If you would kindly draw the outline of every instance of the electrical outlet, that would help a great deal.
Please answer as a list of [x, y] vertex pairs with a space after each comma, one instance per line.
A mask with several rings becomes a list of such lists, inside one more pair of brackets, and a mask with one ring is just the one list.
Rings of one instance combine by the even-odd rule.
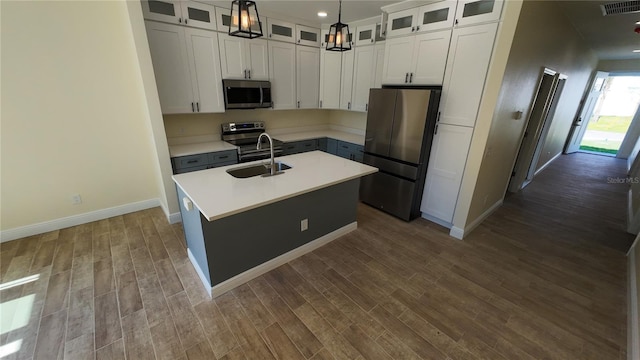
[[300, 225], [301, 229], [301, 233], [303, 231], [306, 231], [308, 228], [308, 219], [304, 219], [302, 220], [301, 221]]
[[77, 205], [82, 203], [81, 195], [79, 194], [74, 194], [73, 196], [72, 194], [71, 200], [72, 204]]

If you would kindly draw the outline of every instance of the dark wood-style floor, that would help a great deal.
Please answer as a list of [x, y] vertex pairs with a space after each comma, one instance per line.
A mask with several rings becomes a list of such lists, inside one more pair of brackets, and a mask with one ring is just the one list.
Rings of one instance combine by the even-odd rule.
[[[630, 238], [620, 231], [624, 221], [616, 207], [624, 207], [624, 191], [606, 184], [606, 175], [624, 170], [620, 162], [575, 155], [560, 158], [520, 194], [513, 196], [464, 242], [449, 238], [445, 229], [422, 219], [407, 224], [366, 206], [359, 207], [359, 229], [213, 300], [209, 299], [187, 257], [180, 225], [169, 225], [160, 209], [156, 208], [2, 244], [0, 254], [2, 321], [14, 325], [0, 337], [7, 359], [274, 359], [626, 359], [626, 260], [619, 248]], [[593, 166], [568, 177], [572, 184], [557, 185], [567, 180], [558, 168], [576, 163]], [[13, 303], [19, 311], [6, 311]]]

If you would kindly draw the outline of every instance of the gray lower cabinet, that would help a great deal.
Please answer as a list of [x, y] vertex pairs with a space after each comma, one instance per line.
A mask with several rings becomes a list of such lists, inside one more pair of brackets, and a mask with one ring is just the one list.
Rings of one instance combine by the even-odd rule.
[[226, 151], [207, 153], [177, 157], [172, 158], [173, 173], [177, 174], [201, 170], [234, 164], [238, 163], [237, 150], [230, 150]]
[[283, 146], [283, 151], [282, 155], [288, 155], [300, 153], [317, 150], [319, 149], [319, 139], [312, 139], [310, 140], [306, 140], [284, 143]]
[[363, 154], [364, 150], [363, 146], [330, 138], [322, 138], [318, 139], [291, 142], [283, 144], [283, 155], [288, 155], [310, 151], [319, 150], [335, 155], [351, 160], [359, 162], [363, 162]]
[[337, 148], [336, 155], [345, 158], [355, 161], [359, 162], [363, 162], [364, 147], [360, 145], [338, 140], [337, 143]]

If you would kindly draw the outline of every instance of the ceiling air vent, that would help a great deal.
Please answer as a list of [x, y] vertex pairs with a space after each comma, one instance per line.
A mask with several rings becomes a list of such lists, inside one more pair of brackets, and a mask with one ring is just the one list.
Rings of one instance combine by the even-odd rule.
[[600, 5], [603, 15], [603, 16], [624, 14], [640, 12], [640, 0], [636, 0], [632, 1], [624, 1], [612, 3], [604, 4]]

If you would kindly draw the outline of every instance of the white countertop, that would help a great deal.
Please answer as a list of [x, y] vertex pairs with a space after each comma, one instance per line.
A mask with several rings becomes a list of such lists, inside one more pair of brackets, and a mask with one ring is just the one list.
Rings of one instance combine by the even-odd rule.
[[234, 178], [225, 171], [228, 169], [249, 166], [266, 162], [263, 160], [192, 172], [172, 176], [173, 180], [187, 195], [209, 222], [218, 219], [306, 193], [377, 172], [376, 168], [319, 151], [313, 151], [304, 153], [280, 157], [276, 160], [292, 167], [282, 174], [268, 177], [256, 176], [244, 179]]
[[326, 130], [319, 130], [298, 132], [272, 135], [272, 137], [283, 142], [289, 142], [306, 140], [326, 137], [348, 142], [360, 145], [364, 145], [364, 136], [347, 132], [328, 129]]
[[177, 145], [169, 146], [170, 157], [186, 156], [190, 155], [231, 150], [236, 150], [237, 147], [228, 143], [224, 141], [211, 141], [209, 142], [195, 143], [189, 144]]

